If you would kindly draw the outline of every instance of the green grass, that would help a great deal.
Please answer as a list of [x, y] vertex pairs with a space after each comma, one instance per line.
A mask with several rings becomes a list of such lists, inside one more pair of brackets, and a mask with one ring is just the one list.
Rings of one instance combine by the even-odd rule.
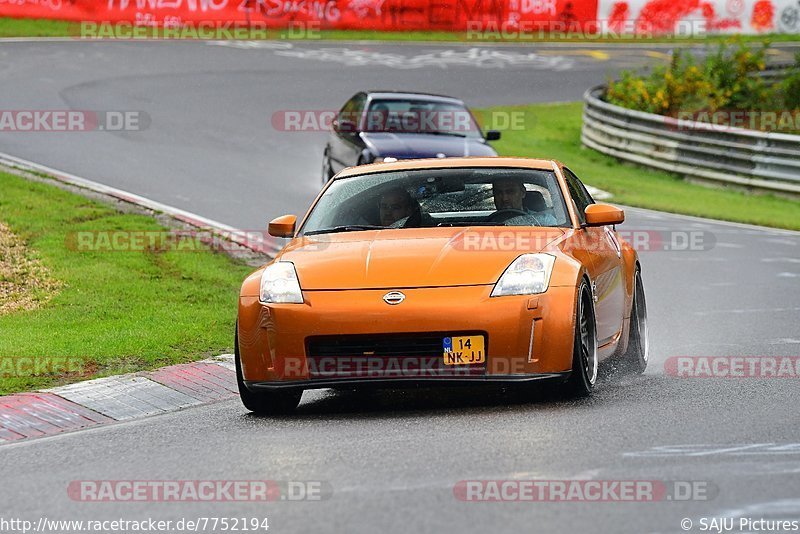
[[[541, 36], [537, 33], [518, 37], [511, 35], [506, 38], [499, 32], [487, 31], [481, 36], [466, 32], [428, 31], [384, 31], [362, 30], [320, 30], [312, 27], [305, 30], [300, 28], [293, 30], [277, 29], [266, 32], [267, 39], [331, 40], [402, 41], [465, 42], [483, 43], [490, 42], [555, 42], [596, 43], [676, 43], [687, 44], [713, 42], [727, 40], [730, 36], [686, 37], [672, 38], [667, 36], [646, 38], [640, 37], [635, 38], [607, 36], [603, 37], [561, 33]], [[80, 28], [79, 23], [39, 19], [0, 18], [0, 37], [73, 37], [79, 35]], [[800, 34], [769, 34], [753, 36], [741, 36], [744, 42], [760, 42], [767, 40], [774, 42], [800, 41]], [[214, 39], [225, 39], [226, 35], [220, 32]]]
[[567, 165], [586, 183], [614, 194], [613, 202], [668, 212], [789, 229], [800, 230], [800, 202], [770, 195], [754, 195], [733, 190], [707, 187], [687, 182], [671, 174], [623, 163], [582, 146], [580, 140], [582, 103], [568, 103], [489, 108], [477, 111], [485, 117], [490, 117], [492, 112], [509, 113], [513, 111], [524, 113], [525, 129], [504, 130], [502, 139], [493, 144], [501, 155], [507, 155], [558, 159]]
[[70, 30], [74, 23], [53, 20], [41, 19], [30, 19], [0, 18], [0, 37], [64, 37], [73, 35]]
[[0, 363], [5, 358], [79, 358], [83, 363], [83, 374], [65, 377], [42, 376], [0, 377], [0, 394], [33, 389], [90, 377], [136, 371], [189, 361], [231, 350], [235, 320], [238, 290], [245, 275], [252, 269], [222, 254], [205, 251], [78, 252], [67, 246], [67, 237], [78, 231], [159, 231], [165, 229], [148, 216], [126, 214], [50, 185], [31, 181], [0, 172], [0, 219], [26, 242], [32, 254], [48, 268], [52, 277], [62, 282], [61, 290], [40, 309], [0, 316]]

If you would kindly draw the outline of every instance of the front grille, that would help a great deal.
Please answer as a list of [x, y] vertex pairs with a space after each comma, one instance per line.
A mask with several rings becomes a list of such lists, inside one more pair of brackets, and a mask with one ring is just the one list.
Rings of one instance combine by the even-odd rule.
[[466, 365], [445, 365], [443, 355], [443, 338], [455, 335], [483, 335], [487, 347], [489, 342], [484, 332], [457, 333], [424, 333], [402, 334], [315, 336], [307, 339], [307, 357], [310, 378], [433, 378], [483, 376], [485, 372], [485, 363]]

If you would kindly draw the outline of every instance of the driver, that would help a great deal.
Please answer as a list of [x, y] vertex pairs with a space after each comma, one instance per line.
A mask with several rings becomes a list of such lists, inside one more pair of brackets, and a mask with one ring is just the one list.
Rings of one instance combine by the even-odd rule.
[[538, 226], [554, 225], [556, 222], [555, 218], [552, 214], [533, 211], [524, 206], [524, 202], [527, 192], [523, 181], [518, 179], [510, 178], [499, 178], [492, 183], [492, 189], [495, 207], [498, 211], [507, 210], [515, 210], [523, 212], [529, 216], [527, 217], [521, 214], [518, 216], [528, 219]]
[[516, 209], [514, 210], [524, 211], [523, 202], [526, 192], [524, 184], [522, 181], [509, 178], [502, 178], [493, 182], [492, 187], [494, 202], [497, 210]]
[[414, 202], [409, 192], [403, 188], [399, 187], [388, 190], [382, 194], [379, 201], [380, 221], [382, 226], [390, 226], [400, 220], [411, 216], [415, 207]]

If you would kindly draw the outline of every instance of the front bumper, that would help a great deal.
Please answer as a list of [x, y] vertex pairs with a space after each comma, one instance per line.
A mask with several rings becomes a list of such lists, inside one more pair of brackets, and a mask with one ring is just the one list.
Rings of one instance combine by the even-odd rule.
[[487, 375], [482, 377], [456, 378], [350, 378], [268, 381], [263, 382], [245, 381], [245, 386], [252, 392], [267, 391], [283, 391], [293, 389], [315, 389], [319, 388], [348, 389], [354, 387], [362, 388], [369, 387], [390, 389], [395, 388], [445, 387], [485, 385], [506, 385], [521, 384], [539, 381], [551, 381], [555, 382], [568, 380], [571, 371], [556, 373], [548, 373], [521, 375]]
[[[304, 304], [261, 304], [256, 296], [241, 296], [239, 303], [239, 350], [244, 381], [249, 389], [256, 390], [300, 387], [307, 389], [372, 384], [383, 387], [442, 384], [510, 382], [565, 378], [572, 366], [575, 296], [575, 287], [551, 287], [542, 295], [490, 298], [491, 285], [436, 288], [402, 289], [407, 298], [400, 305], [390, 306], [382, 300], [388, 289], [368, 290], [304, 291]], [[308, 338], [316, 336], [402, 334], [420, 332], [484, 332], [486, 337], [486, 363], [479, 375], [443, 377], [388, 376], [313, 378], [308, 369]]]

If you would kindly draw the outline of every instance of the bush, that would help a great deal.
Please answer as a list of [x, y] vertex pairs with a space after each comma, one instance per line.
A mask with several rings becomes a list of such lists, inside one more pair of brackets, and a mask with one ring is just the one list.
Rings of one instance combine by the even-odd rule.
[[679, 50], [675, 52], [669, 65], [656, 67], [648, 74], [640, 74], [629, 71], [623, 72], [619, 80], [609, 82], [606, 99], [609, 103], [630, 109], [676, 117], [679, 112], [704, 112], [713, 113], [720, 110], [733, 111], [755, 111], [800, 110], [800, 53], [796, 58], [795, 63], [788, 76], [781, 83], [770, 85], [758, 74], [765, 70], [768, 43], [755, 50], [740, 41], [720, 44], [716, 49], [709, 48], [706, 57], [699, 61], [690, 54]]
[[[787, 109], [800, 112], [800, 68], [797, 68], [787, 77], [780, 83], [781, 98], [784, 102]], [[800, 65], [800, 52], [796, 56], [796, 65]]]

